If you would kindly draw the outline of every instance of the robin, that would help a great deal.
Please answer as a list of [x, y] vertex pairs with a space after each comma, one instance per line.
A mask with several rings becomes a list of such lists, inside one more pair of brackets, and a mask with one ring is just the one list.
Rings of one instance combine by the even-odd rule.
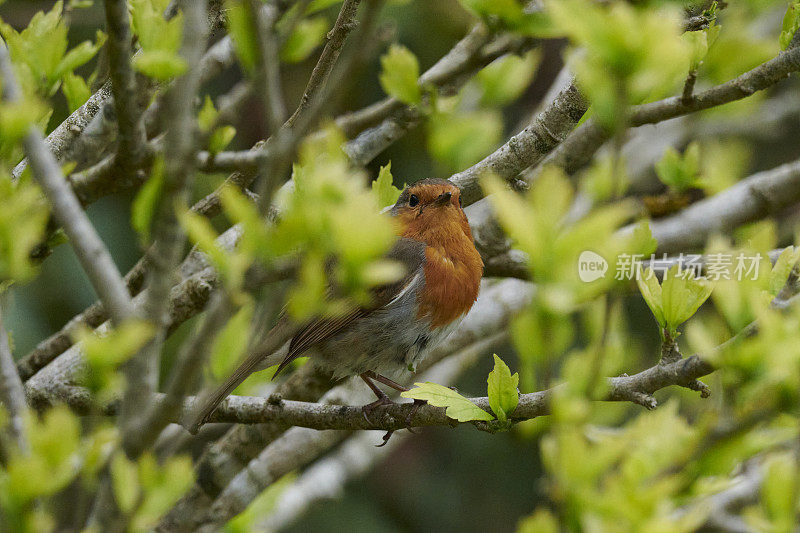
[[399, 281], [373, 289], [371, 306], [355, 308], [346, 314], [332, 318], [317, 318], [306, 322], [284, 347], [272, 354], [254, 353], [206, 401], [188, 426], [195, 429], [204, 422], [217, 405], [253, 372], [279, 363], [275, 376], [294, 360], [310, 350], [312, 362], [337, 378], [359, 375], [375, 394], [378, 400], [363, 407], [366, 416], [374, 407], [392, 402], [375, 381], [402, 392], [408, 390], [388, 376], [396, 377], [404, 370], [412, 370], [443, 340], [454, 330], [476, 300], [483, 271], [483, 262], [475, 247], [467, 218], [462, 208], [460, 189], [450, 181], [441, 179], [425, 179], [406, 187], [388, 213], [398, 221], [399, 236], [386, 258], [400, 262], [405, 268], [405, 275]]

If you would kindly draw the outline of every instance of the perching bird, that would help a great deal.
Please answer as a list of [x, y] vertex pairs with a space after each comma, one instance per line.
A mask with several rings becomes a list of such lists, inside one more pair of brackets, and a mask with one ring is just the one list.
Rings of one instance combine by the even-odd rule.
[[372, 408], [391, 401], [374, 380], [401, 391], [408, 390], [385, 375], [395, 377], [404, 370], [414, 369], [436, 346], [452, 332], [476, 300], [483, 271], [483, 263], [474, 243], [457, 186], [444, 179], [425, 179], [405, 188], [389, 212], [398, 221], [399, 237], [387, 256], [405, 266], [405, 275], [399, 281], [372, 289], [372, 305], [355, 309], [340, 317], [311, 319], [279, 350], [271, 354], [255, 353], [242, 363], [228, 380], [209, 397], [187, 426], [196, 430], [208, 417], [218, 404], [253, 372], [279, 363], [275, 376], [292, 361], [310, 351], [312, 362], [337, 377], [359, 375], [379, 399], [363, 407], [366, 413]]

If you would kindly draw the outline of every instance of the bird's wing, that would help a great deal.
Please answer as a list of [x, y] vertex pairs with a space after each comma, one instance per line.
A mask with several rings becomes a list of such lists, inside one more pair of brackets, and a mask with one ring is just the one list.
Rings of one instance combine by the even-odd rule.
[[370, 307], [357, 307], [340, 316], [329, 318], [319, 318], [311, 320], [293, 337], [290, 343], [288, 352], [276, 371], [276, 376], [292, 361], [301, 355], [308, 349], [320, 342], [335, 336], [372, 312], [388, 305], [414, 283], [423, 273], [425, 254], [425, 243], [407, 238], [399, 238], [391, 250], [387, 253], [386, 258], [400, 262], [405, 270], [404, 277], [392, 283], [376, 287], [371, 291], [372, 301]]

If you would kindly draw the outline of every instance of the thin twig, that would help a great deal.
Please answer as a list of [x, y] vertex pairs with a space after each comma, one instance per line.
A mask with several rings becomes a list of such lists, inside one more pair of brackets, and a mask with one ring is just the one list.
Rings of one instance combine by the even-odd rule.
[[313, 70], [297, 108], [292, 115], [286, 122], [285, 127], [292, 127], [301, 115], [308, 110], [312, 100], [325, 86], [349, 34], [356, 25], [355, 18], [361, 0], [345, 0], [332, 30], [327, 35], [328, 40]]

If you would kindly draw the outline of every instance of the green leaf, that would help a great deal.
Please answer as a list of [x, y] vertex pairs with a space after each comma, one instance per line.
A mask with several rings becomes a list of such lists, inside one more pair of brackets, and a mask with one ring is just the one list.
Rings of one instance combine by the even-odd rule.
[[241, 63], [245, 70], [252, 73], [255, 69], [257, 57], [257, 41], [254, 26], [250, 18], [249, 11], [244, 2], [240, 2], [235, 0], [226, 0], [225, 4], [229, 31], [234, 43], [237, 54]]
[[713, 45], [717, 38], [721, 28], [713, 19], [708, 28], [696, 31], [685, 32], [681, 37], [684, 42], [688, 45], [691, 51], [689, 65], [689, 69], [694, 70], [698, 68], [708, 53], [709, 48]]
[[677, 327], [690, 318], [709, 297], [713, 289], [713, 284], [704, 279], [695, 278], [692, 270], [688, 269], [679, 273], [677, 264], [665, 273], [661, 287], [662, 293], [662, 301], [665, 325], [672, 332], [676, 331]]
[[[0, 172], [0, 283], [10, 280], [24, 281], [29, 279], [37, 272], [30, 258], [30, 252], [45, 238], [45, 230], [49, 214], [47, 206], [38, 187], [30, 182], [21, 180], [13, 184], [11, 179]], [[0, 127], [4, 124], [0, 119]]]
[[312, 0], [306, 9], [306, 14], [311, 14], [316, 12], [321, 11], [331, 6], [342, 3], [342, 0]]
[[66, 53], [59, 63], [54, 76], [59, 78], [90, 61], [95, 55], [105, 42], [105, 36], [102, 32], [98, 32], [98, 39], [96, 43], [85, 41], [80, 44]]
[[541, 58], [541, 53], [537, 50], [531, 50], [522, 57], [511, 55], [504, 56], [492, 62], [478, 73], [477, 78], [483, 91], [481, 101], [484, 105], [491, 106], [495, 105], [500, 106], [505, 105], [517, 99], [530, 84]]
[[536, 37], [554, 37], [558, 35], [547, 13], [538, 11], [527, 14], [523, 8], [523, 4], [516, 0], [458, 0], [466, 9], [482, 19], [487, 20], [492, 26], [496, 26], [496, 19], [509, 29], [524, 35]]
[[377, 179], [372, 182], [371, 186], [373, 194], [377, 195], [379, 207], [394, 205], [402, 191], [393, 185], [393, 177], [391, 173], [391, 161], [386, 165], [381, 167]]
[[487, 380], [487, 386], [489, 403], [498, 420], [505, 422], [509, 416], [513, 413], [517, 406], [519, 399], [519, 393], [517, 388], [519, 384], [519, 373], [512, 374], [507, 366], [495, 353], [494, 358], [494, 368], [490, 373]]
[[779, 39], [780, 45], [782, 50], [786, 50], [795, 34], [800, 28], [800, 2], [794, 2], [790, 3], [782, 21], [782, 25]]
[[5, 511], [7, 502], [11, 503], [11, 507], [24, 505], [35, 498], [54, 494], [69, 484], [75, 477], [78, 472], [76, 465], [80, 459], [78, 455], [80, 443], [80, 420], [63, 405], [58, 405], [48, 409], [41, 417], [26, 416], [26, 432], [31, 453], [25, 454], [12, 453], [0, 473], [0, 486], [2, 490]]
[[662, 328], [666, 325], [663, 308], [662, 289], [653, 271], [649, 269], [646, 273], [640, 266], [636, 278], [637, 284], [644, 299], [657, 321]]
[[208, 145], [208, 149], [211, 154], [216, 154], [223, 150], [228, 146], [235, 136], [237, 131], [235, 127], [229, 125], [225, 125], [218, 128], [213, 132], [209, 139]]
[[177, 53], [165, 50], [159, 50], [145, 51], [143, 50], [133, 58], [133, 65], [136, 70], [147, 76], [160, 81], [165, 81], [182, 74], [187, 70], [187, 64]]
[[306, 59], [323, 41], [328, 30], [328, 22], [325, 17], [314, 17], [309, 19], [305, 19], [299, 22], [283, 46], [280, 53], [280, 58], [287, 63], [297, 63]]
[[134, 199], [131, 209], [131, 220], [132, 226], [139, 235], [143, 243], [150, 243], [150, 235], [151, 223], [162, 193], [164, 183], [163, 164], [163, 159], [159, 158], [153, 167], [153, 171], [151, 176], [148, 180], [141, 188]]
[[67, 101], [70, 112], [73, 112], [84, 104], [91, 97], [91, 91], [83, 78], [71, 72], [67, 72], [62, 79], [62, 90]]
[[82, 350], [85, 355], [88, 368], [81, 377], [81, 383], [97, 395], [97, 400], [101, 402], [110, 400], [119, 393], [120, 388], [124, 385], [123, 377], [118, 371], [120, 366], [138, 351], [149, 341], [153, 334], [152, 324], [141, 320], [130, 320], [109, 331], [101, 329], [96, 332], [85, 329], [79, 330], [75, 336], [82, 344]]
[[235, 290], [239, 288], [243, 280], [244, 274], [252, 263], [253, 257], [246, 254], [236, 252], [231, 253], [220, 247], [216, 240], [218, 236], [211, 223], [208, 219], [187, 209], [178, 212], [178, 219], [186, 232], [191, 242], [197, 245], [200, 250], [207, 255], [210, 261], [219, 272], [222, 279], [231, 289]]
[[641, 9], [624, 1], [606, 5], [580, 0], [562, 0], [547, 3], [547, 11], [558, 28], [568, 36], [575, 47], [569, 52], [568, 60], [583, 93], [591, 103], [596, 119], [609, 129], [622, 127], [624, 120], [620, 111], [624, 106], [658, 98], [670, 94], [681, 79], [685, 78], [693, 50], [681, 37], [680, 10], [672, 3], [661, 3], [657, 8]]
[[468, 112], [445, 113], [438, 112], [431, 116], [428, 122], [428, 146], [431, 153], [436, 160], [443, 164], [448, 171], [455, 171], [469, 167], [490, 153], [500, 142], [503, 132], [503, 126], [502, 115], [496, 110], [479, 110]]
[[53, 85], [59, 78], [58, 67], [67, 49], [68, 44], [67, 37], [68, 30], [62, 15], [63, 2], [59, 0], [48, 13], [40, 11], [35, 14], [26, 28], [19, 33], [5, 23], [0, 23], [0, 33], [7, 42], [12, 60], [16, 63], [25, 63], [30, 69], [44, 93], [49, 94]]
[[438, 407], [445, 407], [447, 416], [460, 422], [464, 422], [474, 420], [494, 420], [493, 416], [481, 409], [469, 400], [458, 393], [447, 387], [433, 383], [427, 382], [425, 383], [415, 383], [415, 388], [401, 393], [401, 397], [423, 400], [427, 401], [431, 405]]
[[263, 521], [263, 517], [271, 515], [280, 501], [280, 496], [288, 489], [294, 485], [298, 475], [296, 472], [290, 472], [271, 484], [264, 491], [260, 493], [246, 509], [231, 520], [225, 526], [224, 533], [251, 533], [258, 530], [259, 524]]
[[194, 479], [191, 459], [186, 455], [171, 457], [161, 464], [154, 458], [153, 453], [149, 452], [142, 455], [138, 461], [138, 474], [142, 489], [142, 500], [131, 520], [130, 531], [151, 531], [158, 520], [178, 499], [192, 484]]
[[163, 16], [169, 2], [164, 0], [129, 0], [131, 15], [132, 29], [138, 39], [139, 44], [144, 51], [158, 51], [169, 52], [177, 54], [181, 47], [183, 26], [183, 14], [180, 12], [168, 21]]
[[381, 57], [382, 70], [379, 79], [381, 86], [387, 94], [407, 104], [419, 104], [421, 100], [421, 90], [418, 84], [419, 72], [419, 66], [416, 56], [403, 45], [393, 44], [387, 53]]
[[796, 504], [798, 491], [797, 466], [796, 460], [790, 452], [781, 452], [770, 457], [767, 461], [766, 472], [761, 490], [761, 501], [767, 516], [772, 521], [776, 531], [780, 530], [789, 531], [795, 526], [796, 514]]
[[112, 485], [116, 503], [124, 513], [129, 513], [133, 510], [139, 499], [140, 493], [140, 486], [138, 476], [138, 471], [136, 463], [128, 460], [122, 452], [117, 452], [112, 459], [110, 466]]
[[769, 286], [768, 290], [771, 296], [776, 296], [784, 286], [792, 270], [800, 259], [800, 248], [792, 246], [790, 246], [783, 250], [771, 270], [769, 281]]
[[237, 365], [247, 349], [250, 336], [250, 326], [254, 309], [254, 303], [251, 298], [247, 301], [228, 322], [214, 341], [210, 358], [212, 375], [219, 380], [225, 378]]
[[668, 186], [679, 192], [699, 185], [700, 159], [700, 145], [696, 142], [692, 142], [686, 149], [682, 157], [674, 148], [669, 147], [665, 152], [662, 158], [655, 165], [656, 174], [663, 183]]
[[197, 120], [199, 129], [204, 132], [208, 132], [214, 125], [218, 115], [218, 111], [216, 109], [210, 96], [211, 95], [206, 95], [204, 99], [204, 103], [198, 114]]

